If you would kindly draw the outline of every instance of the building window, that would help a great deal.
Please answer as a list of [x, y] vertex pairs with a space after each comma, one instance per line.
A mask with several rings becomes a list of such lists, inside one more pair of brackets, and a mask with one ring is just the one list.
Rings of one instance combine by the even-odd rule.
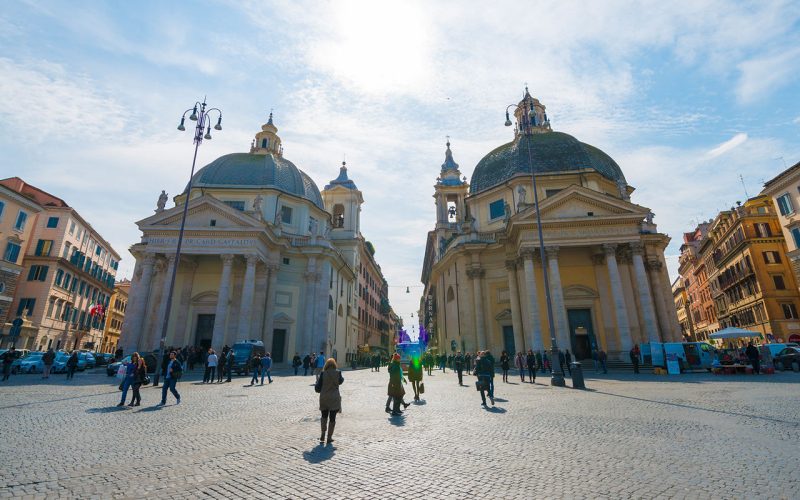
[[53, 241], [51, 240], [38, 240], [37, 245], [35, 252], [35, 256], [49, 256], [51, 252]]
[[59, 218], [57, 217], [49, 217], [47, 223], [47, 228], [57, 228], [58, 226]]
[[244, 201], [234, 201], [228, 200], [230, 201], [224, 201], [224, 203], [232, 208], [233, 208], [240, 211], [244, 211], [245, 207], [245, 205]]
[[447, 293], [446, 301], [450, 303], [453, 299], [454, 301], [455, 295], [452, 286], [448, 288]]
[[61, 286], [62, 284], [63, 279], [64, 275], [64, 271], [62, 269], [58, 269], [56, 273], [55, 279], [55, 283], [57, 286]]
[[766, 264], [777, 264], [781, 263], [780, 254], [776, 251], [764, 251], [763, 254], [764, 260]]
[[73, 220], [70, 225], [69, 234], [72, 235], [74, 234], [76, 228], [76, 224]]
[[336, 204], [333, 208], [333, 228], [343, 228], [344, 224], [344, 206], [341, 204]]
[[289, 265], [290, 263], [290, 259], [286, 257], [282, 258], [283, 265]]
[[261, 148], [265, 149], [267, 148], [269, 143], [267, 138], [262, 138], [261, 144]]
[[785, 319], [798, 319], [798, 315], [796, 307], [793, 303], [785, 303], [781, 305]]
[[757, 236], [762, 238], [771, 237], [772, 235], [770, 226], [766, 223], [756, 223], [755, 226]]
[[775, 287], [778, 290], [785, 290], [786, 288], [784, 280], [783, 275], [775, 274], [777, 275], [772, 275]]
[[3, 212], [4, 214], [5, 203], [2, 201], [0, 201], [0, 220], [2, 220]]
[[494, 220], [503, 217], [505, 214], [504, 206], [505, 202], [502, 198], [493, 202], [489, 204], [489, 220]]
[[14, 227], [15, 230], [19, 231], [23, 231], [26, 223], [27, 218], [27, 214], [24, 211], [20, 210], [17, 217]]
[[285, 224], [291, 224], [292, 222], [292, 208], [287, 206], [282, 206], [281, 209], [281, 222]]
[[20, 245], [13, 242], [8, 242], [6, 248], [4, 255], [4, 260], [9, 262], [16, 263], [19, 256], [20, 250], [21, 249]]
[[794, 212], [794, 208], [790, 197], [788, 193], [786, 193], [777, 198], [777, 202], [779, 210], [782, 215], [787, 215]]
[[48, 270], [48, 266], [34, 265], [29, 269], [27, 280], [30, 281], [45, 281], [47, 274]]
[[17, 310], [17, 316], [22, 316], [23, 312], [27, 310], [27, 316], [32, 316], [35, 305], [36, 299], [34, 298], [21, 298]]
[[210, 221], [210, 225], [211, 227], [215, 227], [217, 222], [216, 219], [211, 219]]

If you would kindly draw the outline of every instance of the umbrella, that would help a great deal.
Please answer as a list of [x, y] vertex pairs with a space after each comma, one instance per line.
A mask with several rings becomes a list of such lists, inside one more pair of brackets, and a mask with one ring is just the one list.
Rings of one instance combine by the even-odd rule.
[[710, 339], [729, 339], [733, 338], [762, 337], [761, 333], [734, 327], [728, 327], [724, 329], [711, 334], [709, 336]]

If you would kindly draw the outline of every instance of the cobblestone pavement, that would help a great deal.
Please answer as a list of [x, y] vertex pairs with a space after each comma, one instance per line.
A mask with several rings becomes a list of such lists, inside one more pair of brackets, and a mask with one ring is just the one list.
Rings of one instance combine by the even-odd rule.
[[0, 497], [319, 498], [602, 498], [799, 498], [800, 374], [782, 373], [770, 376], [717, 376], [702, 374], [675, 376], [612, 374], [601, 379], [588, 372], [587, 391], [549, 387], [547, 377], [539, 377], [539, 385], [523, 384], [512, 374], [509, 385], [496, 378], [497, 406], [483, 410], [472, 377], [465, 377], [466, 386], [460, 388], [453, 373], [425, 376], [425, 399], [395, 419], [384, 413], [387, 372], [344, 371], [344, 413], [338, 417], [334, 446], [318, 446], [319, 420], [312, 377], [277, 376], [271, 385], [248, 387], [245, 377], [228, 384], [201, 385], [195, 372], [178, 383], [182, 404], [157, 407], [161, 389], [143, 388], [143, 407], [118, 409], [117, 381], [101, 372], [79, 374], [69, 383], [62, 374], [46, 381], [34, 375], [17, 376], [0, 386]]

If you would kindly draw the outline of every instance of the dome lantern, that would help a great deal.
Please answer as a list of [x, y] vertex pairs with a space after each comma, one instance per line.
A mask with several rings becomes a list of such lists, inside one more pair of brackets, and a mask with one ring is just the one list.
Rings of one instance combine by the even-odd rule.
[[281, 157], [283, 151], [280, 138], [277, 134], [277, 128], [273, 122], [273, 113], [270, 111], [268, 122], [262, 125], [261, 131], [256, 134], [255, 139], [251, 145], [250, 153], [255, 154], [271, 154]]

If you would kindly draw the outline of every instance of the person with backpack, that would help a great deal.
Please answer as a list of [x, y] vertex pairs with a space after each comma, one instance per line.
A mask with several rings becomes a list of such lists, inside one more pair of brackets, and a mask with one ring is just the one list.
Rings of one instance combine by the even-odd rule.
[[330, 445], [333, 441], [332, 437], [336, 423], [336, 414], [341, 411], [341, 398], [339, 387], [344, 381], [342, 374], [333, 358], [329, 358], [325, 363], [323, 369], [318, 378], [315, 384], [315, 390], [319, 395], [319, 408], [321, 412], [321, 432], [319, 440], [321, 443], [325, 442], [327, 430], [327, 440], [326, 444]]
[[164, 381], [162, 388], [162, 398], [158, 406], [162, 406], [166, 405], [167, 392], [170, 391], [176, 399], [176, 404], [180, 404], [181, 400], [180, 395], [176, 388], [177, 381], [182, 375], [182, 368], [181, 364], [177, 359], [177, 354], [173, 351], [169, 351], [169, 361], [165, 364], [163, 369]]
[[298, 370], [301, 365], [302, 365], [302, 361], [299, 355], [299, 353], [296, 353], [293, 358], [292, 361], [292, 366], [294, 370], [294, 376], [298, 375]]

